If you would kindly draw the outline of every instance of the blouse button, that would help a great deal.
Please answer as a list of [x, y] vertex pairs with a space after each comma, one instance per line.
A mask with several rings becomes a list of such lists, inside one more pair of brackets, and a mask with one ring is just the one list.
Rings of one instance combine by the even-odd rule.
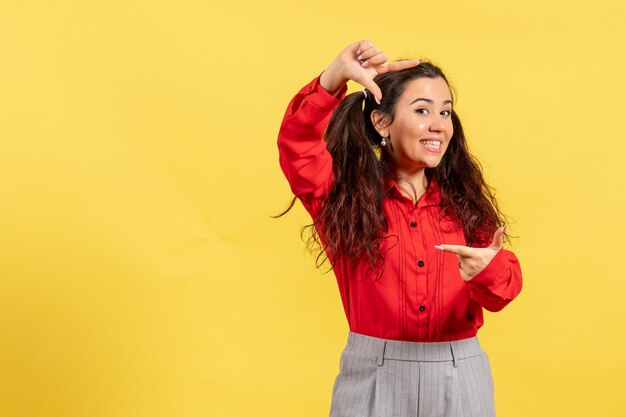
[[419, 308], [420, 311], [424, 311], [426, 307], [424, 306], [426, 305], [420, 305]]
[[415, 222], [411, 222], [410, 225], [410, 227], [415, 228], [417, 225], [417, 223]]
[[423, 267], [425, 263], [423, 262], [425, 261], [419, 260], [421, 261], [417, 261], [419, 262], [417, 263], [419, 267]]

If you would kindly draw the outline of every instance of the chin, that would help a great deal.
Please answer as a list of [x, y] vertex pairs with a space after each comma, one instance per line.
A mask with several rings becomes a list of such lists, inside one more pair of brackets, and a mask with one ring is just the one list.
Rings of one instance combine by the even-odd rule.
[[440, 164], [442, 160], [442, 156], [430, 156], [424, 159], [424, 164], [426, 168], [435, 168]]

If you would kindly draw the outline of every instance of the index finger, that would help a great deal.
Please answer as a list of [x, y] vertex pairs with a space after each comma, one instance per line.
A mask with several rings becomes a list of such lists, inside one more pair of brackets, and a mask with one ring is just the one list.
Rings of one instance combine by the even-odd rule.
[[408, 60], [392, 61], [387, 63], [387, 67], [389, 71], [397, 71], [416, 66], [420, 64], [421, 63], [421, 59], [410, 59], [412, 60]]
[[465, 246], [459, 245], [446, 244], [442, 244], [440, 245], [436, 245], [435, 248], [443, 251], [452, 253], [463, 256], [470, 256], [471, 249]]

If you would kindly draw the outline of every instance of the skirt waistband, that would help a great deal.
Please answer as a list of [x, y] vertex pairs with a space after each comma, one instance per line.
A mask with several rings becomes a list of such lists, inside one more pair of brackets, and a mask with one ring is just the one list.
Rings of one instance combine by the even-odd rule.
[[371, 355], [376, 356], [378, 366], [382, 366], [385, 359], [412, 361], [424, 361], [429, 362], [452, 361], [456, 368], [458, 360], [480, 355], [484, 352], [476, 336], [470, 338], [458, 340], [442, 342], [422, 342], [402, 341], [379, 338], [349, 331], [347, 349], [354, 350]]

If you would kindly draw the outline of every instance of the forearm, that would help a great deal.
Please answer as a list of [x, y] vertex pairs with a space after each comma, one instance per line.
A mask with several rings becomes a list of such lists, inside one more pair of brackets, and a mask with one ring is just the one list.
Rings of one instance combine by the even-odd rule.
[[326, 143], [322, 137], [334, 109], [345, 95], [347, 86], [341, 87], [336, 96], [332, 96], [321, 86], [320, 77], [316, 77], [299, 91], [292, 99], [286, 110], [278, 135], [279, 161], [295, 195], [299, 197], [311, 193], [322, 194], [328, 190], [329, 182], [332, 172], [332, 159], [326, 148]]

